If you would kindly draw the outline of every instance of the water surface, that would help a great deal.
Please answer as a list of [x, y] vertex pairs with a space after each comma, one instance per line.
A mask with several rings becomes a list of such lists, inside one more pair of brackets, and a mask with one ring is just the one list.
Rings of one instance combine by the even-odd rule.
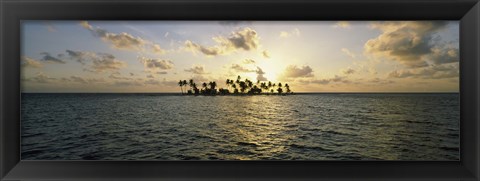
[[163, 94], [42, 94], [22, 93], [21, 138], [21, 159], [26, 160], [459, 160], [459, 94], [303, 94], [287, 96], [182, 96]]

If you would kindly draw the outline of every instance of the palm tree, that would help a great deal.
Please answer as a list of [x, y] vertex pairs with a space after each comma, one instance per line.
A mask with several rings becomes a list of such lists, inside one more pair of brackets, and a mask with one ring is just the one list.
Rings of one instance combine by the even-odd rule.
[[230, 85], [229, 87], [230, 83], [230, 79], [227, 79], [226, 82], [227, 89], [229, 89]]
[[236, 88], [236, 84], [233, 84], [232, 87], [234, 90], [235, 95], [237, 92], [238, 94], [238, 89]]
[[283, 91], [281, 87], [280, 86], [277, 90], [277, 91], [280, 95]]
[[237, 78], [236, 83], [239, 84], [241, 79], [240, 75], [238, 75]]
[[213, 82], [209, 82], [208, 84], [210, 87], [210, 93], [213, 94], [215, 93], [216, 89], [215, 90], [216, 86], [216, 82], [214, 80]]
[[183, 94], [183, 82], [181, 79], [178, 83], [179, 87], [180, 85], [182, 96]]
[[190, 79], [189, 82], [190, 89], [193, 89], [193, 85], [194, 83], [193, 79]]
[[289, 87], [288, 83], [285, 84], [286, 92], [286, 93], [290, 93], [291, 91]]
[[253, 82], [249, 80], [248, 79], [248, 83], [247, 81], [249, 89], [251, 90], [253, 87]]
[[247, 84], [243, 81], [242, 80], [239, 84], [240, 88], [240, 90], [243, 94], [244, 93], [247, 87]]
[[267, 90], [266, 85], [265, 81], [264, 83], [263, 81], [260, 85], [260, 88], [264, 90]]
[[183, 86], [185, 86], [185, 91], [186, 89], [187, 84], [188, 86], [187, 80], [183, 80]]

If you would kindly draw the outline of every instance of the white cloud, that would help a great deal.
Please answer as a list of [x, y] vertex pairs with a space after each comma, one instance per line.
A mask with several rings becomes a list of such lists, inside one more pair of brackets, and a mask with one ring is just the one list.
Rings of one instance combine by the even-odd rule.
[[356, 58], [356, 54], [352, 52], [346, 48], [343, 48], [340, 50], [348, 56], [352, 58]]
[[266, 50], [265, 49], [262, 53], [262, 56], [265, 58], [270, 58], [270, 53]]
[[106, 53], [102, 53], [88, 52], [82, 51], [66, 50], [67, 54], [69, 58], [75, 60], [83, 65], [84, 65], [84, 70], [88, 71], [93, 72], [99, 73], [107, 71], [116, 71], [127, 66], [128, 65], [124, 62], [116, 59], [116, 57], [111, 54]]
[[279, 37], [286, 38], [293, 36], [300, 36], [301, 34], [300, 30], [297, 28], [292, 29], [294, 30], [288, 31], [281, 31], [279, 35]]
[[194, 74], [208, 74], [205, 70], [204, 66], [202, 65], [196, 65], [191, 68], [187, 69], [184, 70], [184, 71], [193, 73]]
[[[396, 61], [410, 68], [425, 67], [431, 64], [448, 63], [458, 61], [458, 54], [454, 53], [459, 49], [446, 47], [442, 43], [435, 39], [436, 33], [445, 28], [448, 22], [444, 21], [415, 21], [399, 22], [396, 21], [392, 22], [379, 22], [371, 24], [371, 28], [380, 30], [382, 34], [375, 38], [367, 41], [364, 46], [366, 53], [378, 57], [383, 57], [387, 59]], [[445, 54], [441, 52], [451, 52]]]
[[141, 64], [142, 63], [143, 63], [145, 68], [151, 70], [159, 70], [157, 69], [164, 70], [168, 70], [174, 68], [174, 65], [172, 61], [168, 60], [155, 59], [143, 57], [140, 57]]
[[135, 51], [145, 51], [146, 47], [150, 47], [152, 52], [158, 54], [162, 54], [166, 52], [166, 51], [162, 49], [159, 45], [147, 40], [143, 39], [140, 37], [136, 37], [130, 34], [125, 32], [119, 33], [112, 33], [107, 31], [107, 30], [91, 26], [87, 21], [80, 21], [80, 25], [91, 32], [95, 36], [101, 38], [105, 42], [109, 43], [114, 49], [122, 50]]
[[185, 41], [185, 48], [193, 52], [200, 52], [208, 56], [224, 55], [233, 52], [240, 50], [249, 51], [256, 50], [259, 45], [259, 38], [256, 31], [250, 28], [245, 28], [238, 31], [232, 33], [227, 37], [219, 36], [212, 39], [218, 44], [210, 47], [203, 46], [193, 42], [189, 40]]
[[299, 67], [295, 65], [290, 65], [284, 70], [283, 75], [283, 77], [287, 79], [290, 78], [294, 78], [309, 77], [313, 77], [313, 71], [311, 67], [309, 66], [305, 66]]
[[27, 68], [42, 68], [43, 66], [43, 64], [39, 61], [29, 57], [23, 56], [21, 57], [22, 61], [22, 67]]
[[351, 24], [347, 21], [337, 21], [339, 22], [335, 23], [334, 28], [341, 28], [346, 29], [352, 27], [350, 26]]
[[351, 68], [349, 68], [341, 70], [342, 73], [347, 75], [352, 74], [356, 73], [355, 72], [355, 70]]

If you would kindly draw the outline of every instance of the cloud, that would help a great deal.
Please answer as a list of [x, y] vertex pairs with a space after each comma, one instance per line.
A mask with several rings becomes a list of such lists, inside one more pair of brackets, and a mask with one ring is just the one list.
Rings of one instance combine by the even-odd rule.
[[281, 31], [279, 35], [281, 37], [285, 38], [290, 36], [288, 32], [284, 31]]
[[212, 39], [218, 44], [210, 47], [203, 46], [193, 42], [189, 40], [185, 41], [185, 48], [193, 52], [200, 52], [208, 56], [224, 55], [233, 52], [240, 50], [248, 51], [252, 50], [256, 50], [259, 45], [259, 38], [256, 31], [250, 28], [245, 28], [234, 32], [233, 32], [227, 37], [219, 36]]
[[143, 86], [143, 83], [139, 81], [135, 80], [131, 80], [127, 81], [116, 81], [112, 84], [115, 86], [124, 87], [134, 86], [138, 87], [139, 86]]
[[379, 84], [392, 84], [396, 82], [392, 80], [390, 80], [382, 79], [378, 78], [374, 78], [367, 81], [370, 83]]
[[352, 27], [350, 26], [351, 24], [347, 21], [339, 21], [332, 27], [337, 28], [341, 28], [346, 29]]
[[69, 50], [66, 50], [68, 57], [80, 63], [85, 66], [84, 70], [92, 72], [99, 73], [107, 71], [116, 71], [128, 65], [124, 62], [119, 60], [118, 61], [114, 55], [106, 53], [102, 53], [88, 52]]
[[168, 70], [174, 68], [174, 65], [172, 61], [168, 60], [153, 59], [144, 57], [140, 57], [140, 61], [145, 65], [143, 66], [147, 69], [154, 70]]
[[109, 43], [112, 48], [120, 50], [137, 51], [143, 51], [147, 46], [151, 48], [152, 52], [158, 54], [164, 54], [166, 51], [162, 49], [159, 45], [147, 40], [143, 39], [140, 37], [136, 37], [130, 34], [125, 32], [119, 33], [112, 33], [107, 31], [107, 30], [96, 27], [91, 26], [87, 21], [80, 21], [80, 25], [91, 32], [95, 37], [99, 37], [105, 42]]
[[313, 77], [313, 71], [311, 67], [309, 66], [297, 67], [299, 66], [294, 65], [290, 65], [284, 70], [283, 77], [286, 78], [296, 78], [309, 77]]
[[257, 81], [267, 81], [267, 79], [268, 78], [264, 77], [265, 72], [259, 67], [258, 66], [256, 71], [257, 77]]
[[[436, 63], [450, 62], [454, 60], [438, 61], [438, 52], [447, 51], [455, 51], [454, 49], [447, 50], [435, 36], [437, 32], [445, 28], [448, 22], [444, 21], [411, 21], [403, 22], [393, 21], [391, 22], [379, 22], [371, 24], [371, 28], [380, 30], [382, 34], [375, 38], [367, 41], [364, 46], [365, 52], [378, 57], [382, 57], [396, 61], [411, 68], [424, 67], [428, 66], [429, 64]], [[449, 59], [455, 59], [450, 57], [449, 57]]]
[[152, 51], [157, 54], [165, 54], [166, 52], [167, 51], [163, 49], [159, 46], [161, 45], [156, 44], [152, 44]]
[[82, 84], [88, 84], [104, 82], [106, 81], [102, 78], [101, 79], [89, 78], [84, 78], [77, 76], [71, 76], [67, 78], [64, 78], [66, 77], [60, 79], [61, 81], [66, 82], [70, 82]]
[[459, 50], [455, 48], [441, 48], [435, 47], [431, 49], [432, 53], [429, 55], [428, 59], [432, 61], [432, 63], [439, 65], [440, 64], [445, 64], [450, 63], [459, 62]]
[[340, 50], [348, 56], [352, 58], [356, 58], [356, 57], [355, 53], [352, 52], [346, 48], [343, 48]]
[[195, 66], [189, 69], [185, 69], [184, 71], [186, 72], [190, 72], [194, 74], [208, 74], [205, 70], [204, 66], [202, 65], [195, 65]]
[[[122, 75], [118, 72], [116, 72], [109, 75], [110, 80], [111, 79], [120, 80], [132, 80], [132, 78], [128, 77], [120, 76]], [[133, 76], [131, 72], [130, 75], [131, 76]]]
[[120, 69], [124, 67], [126, 67], [126, 63], [116, 60], [114, 56], [109, 54], [102, 54], [99, 59], [94, 59], [93, 61], [93, 65], [90, 67], [96, 72], [102, 72], [112, 70], [110, 71], [115, 71]]
[[266, 50], [265, 49], [262, 53], [262, 56], [265, 58], [270, 58], [270, 53]]
[[41, 84], [51, 83], [57, 80], [56, 78], [49, 77], [49, 76], [42, 72], [37, 72], [37, 74], [33, 77], [25, 79], [23, 80], [36, 83], [43, 83]]
[[190, 50], [194, 52], [197, 51], [199, 51], [204, 54], [208, 56], [214, 56], [224, 54], [224, 50], [220, 47], [219, 46], [209, 47], [205, 47], [198, 44], [190, 41], [191, 40], [187, 40], [185, 43], [185, 47]]
[[251, 70], [242, 66], [238, 64], [233, 64], [231, 65], [233, 66], [229, 67], [237, 72], [255, 72], [255, 70]]
[[248, 28], [243, 28], [245, 29], [235, 32], [233, 32], [231, 36], [227, 38], [221, 37], [217, 37], [217, 41], [222, 43], [224, 45], [237, 49], [242, 49], [247, 51], [251, 50], [255, 50], [258, 46], [259, 42], [259, 39], [256, 31], [252, 29]]
[[21, 58], [22, 62], [21, 66], [24, 68], [42, 68], [43, 66], [43, 65], [40, 61], [30, 58], [31, 57], [22, 56]]
[[73, 82], [84, 83], [84, 84], [88, 83], [86, 80], [80, 77], [75, 76], [71, 76], [70, 78]]
[[352, 74], [356, 73], [355, 72], [355, 70], [351, 68], [349, 68], [341, 70], [342, 73], [347, 75]]
[[457, 63], [451, 63], [449, 64], [435, 65], [431, 65], [431, 66], [413, 69], [399, 70], [395, 70], [391, 72], [387, 75], [391, 78], [412, 78], [433, 79], [458, 78], [459, 76], [459, 64]]
[[209, 81], [209, 79], [202, 75], [198, 74], [195, 74], [191, 77], [189, 78], [195, 81], [193, 82], [197, 82], [197, 86], [201, 86], [200, 84], [201, 82], [205, 82]]
[[151, 79], [156, 78], [151, 74], [147, 75], [146, 77]]
[[143, 82], [146, 84], [151, 85], [160, 85], [162, 82], [158, 80], [153, 79], [149, 79]]
[[290, 32], [286, 31], [281, 31], [279, 35], [280, 37], [285, 38], [293, 36], [300, 36], [300, 34], [301, 34], [299, 29], [297, 28], [296, 28], [291, 31]]
[[244, 59], [243, 62], [245, 64], [255, 64], [255, 61], [252, 59]]
[[66, 51], [68, 56], [71, 58], [84, 65], [86, 64], [86, 62], [91, 60], [91, 57], [95, 57], [95, 53], [90, 52], [86, 52], [70, 50], [67, 49]]
[[43, 53], [39, 53], [44, 56], [39, 60], [42, 61], [53, 63], [58, 63], [63, 64], [67, 63], [65, 61], [51, 55], [50, 53], [46, 52], [41, 52]]
[[327, 85], [325, 84], [336, 83], [349, 83], [352, 81], [347, 80], [345, 76], [340, 76], [336, 75], [332, 78], [322, 79], [316, 79], [309, 81], [309, 83], [320, 84]]
[[162, 75], [167, 74], [169, 73], [165, 71], [158, 71], [160, 72], [156, 72], [156, 74]]
[[139, 37], [135, 37], [129, 34], [124, 32], [119, 34], [111, 33], [105, 30], [100, 28], [96, 28], [92, 26], [86, 21], [82, 21], [81, 20], [80, 25], [91, 32], [94, 36], [101, 38], [102, 40], [111, 44], [113, 48], [121, 50], [135, 50], [137, 51], [142, 50], [144, 45], [145, 45], [146, 41]]

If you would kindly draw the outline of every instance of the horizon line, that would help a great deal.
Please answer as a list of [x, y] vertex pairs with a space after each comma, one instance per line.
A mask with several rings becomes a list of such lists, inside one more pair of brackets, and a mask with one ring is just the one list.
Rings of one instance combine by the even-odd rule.
[[[459, 92], [295, 92], [292, 94], [403, 94], [446, 94], [461, 93]], [[20, 92], [23, 94], [30, 94], [34, 93], [39, 94], [45, 93], [43, 94], [177, 94], [182, 95], [182, 93], [178, 92]], [[269, 94], [271, 93], [267, 93], [265, 94]], [[273, 94], [277, 94], [279, 93], [275, 93]]]

